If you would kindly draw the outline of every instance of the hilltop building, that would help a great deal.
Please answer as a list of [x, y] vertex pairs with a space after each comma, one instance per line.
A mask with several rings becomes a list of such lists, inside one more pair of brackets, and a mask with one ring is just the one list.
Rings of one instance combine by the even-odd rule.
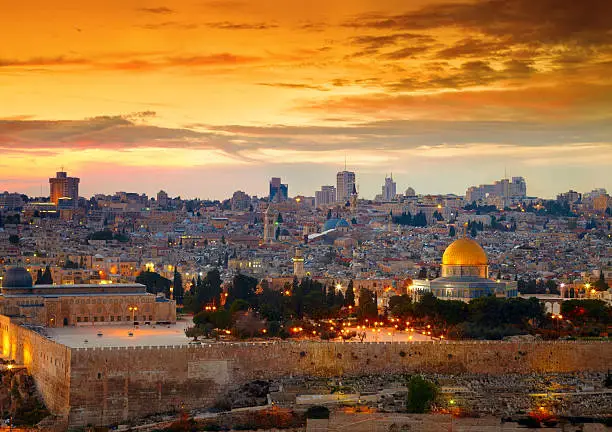
[[502, 206], [506, 206], [519, 201], [527, 197], [527, 191], [526, 182], [523, 177], [512, 177], [511, 181], [506, 178], [488, 185], [471, 186], [466, 192], [466, 201], [470, 203], [479, 201]]
[[105, 285], [89, 284], [59, 285], [34, 285], [30, 274], [24, 267], [12, 267], [5, 273], [0, 298], [0, 313], [22, 324], [56, 327], [88, 325], [121, 324], [134, 322], [149, 323], [176, 323], [176, 302], [147, 292], [143, 284], [109, 284]]
[[443, 300], [461, 300], [469, 303], [472, 299], [489, 296], [515, 297], [519, 294], [515, 283], [501, 280], [496, 281], [489, 279], [488, 259], [486, 253], [475, 240], [463, 237], [450, 244], [445, 251], [442, 258], [441, 277], [431, 280], [426, 279], [414, 280], [409, 290], [416, 298], [428, 292]]

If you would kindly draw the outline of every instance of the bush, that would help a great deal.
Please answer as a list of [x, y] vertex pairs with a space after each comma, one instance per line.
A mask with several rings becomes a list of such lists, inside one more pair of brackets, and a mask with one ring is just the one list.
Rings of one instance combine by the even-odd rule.
[[437, 386], [432, 382], [419, 375], [417, 375], [412, 377], [408, 383], [408, 393], [406, 403], [407, 411], [411, 413], [423, 413], [428, 412], [437, 395], [438, 391]]

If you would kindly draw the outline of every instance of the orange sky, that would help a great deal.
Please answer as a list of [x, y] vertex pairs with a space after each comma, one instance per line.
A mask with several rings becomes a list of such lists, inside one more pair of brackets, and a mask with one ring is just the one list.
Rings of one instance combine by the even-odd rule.
[[82, 194], [126, 190], [152, 193], [164, 187], [172, 195], [223, 198], [238, 189], [263, 196], [269, 176], [278, 175], [290, 184], [290, 194], [311, 194], [323, 184], [331, 184], [347, 156], [349, 168], [357, 171], [362, 196], [378, 194], [385, 174], [392, 171], [401, 191], [411, 184], [418, 192], [464, 192], [469, 185], [495, 180], [504, 174], [526, 176], [530, 194], [548, 196], [569, 189], [612, 188], [609, 172], [612, 160], [612, 2], [605, 0], [484, 0], [477, 2], [419, 0], [201, 1], [162, 1], [108, 0], [101, 2], [31, 0], [3, 6], [0, 15], [0, 189], [34, 194], [47, 193], [47, 178], [62, 166], [81, 179]]

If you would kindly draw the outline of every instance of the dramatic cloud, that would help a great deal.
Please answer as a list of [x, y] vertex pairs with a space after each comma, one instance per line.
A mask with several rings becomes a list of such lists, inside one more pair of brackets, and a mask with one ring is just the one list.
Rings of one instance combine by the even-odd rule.
[[300, 83], [260, 83], [258, 84], [264, 86], [277, 87], [291, 89], [317, 90], [320, 91], [329, 91], [329, 89], [322, 86]]
[[148, 13], [155, 14], [165, 15], [175, 13], [175, 11], [167, 7], [156, 7], [142, 8], [138, 9], [139, 11]]
[[[123, 0], [112, 7], [106, 2], [83, 2], [65, 9], [61, 0], [55, 6], [70, 13], [56, 14], [44, 0], [14, 2], [0, 14], [0, 25], [10, 44], [4, 44], [0, 60], [0, 145], [2, 154], [0, 183], [26, 186], [35, 193], [50, 167], [68, 165], [93, 190], [120, 186], [119, 180], [137, 182], [131, 189], [160, 187], [220, 198], [246, 185], [256, 188], [251, 193], [265, 193], [266, 178], [272, 174], [287, 177], [292, 191], [310, 194], [323, 183], [333, 182], [335, 170], [342, 167], [345, 153], [358, 174], [365, 195], [377, 193], [383, 172], [392, 172], [421, 191], [462, 193], [469, 184], [497, 179], [507, 162], [537, 190], [551, 197], [564, 189], [612, 188], [605, 164], [612, 158], [612, 3], [608, 0], [427, 0], [400, 2], [393, 0], [310, 0], [306, 2], [212, 0], [176, 0], [170, 4]], [[31, 174], [43, 176], [29, 184]]]
[[85, 65], [89, 63], [89, 61], [85, 59], [60, 56], [56, 57], [37, 57], [26, 59], [6, 59], [0, 58], [0, 67], [25, 67], [48, 66], [64, 66]]

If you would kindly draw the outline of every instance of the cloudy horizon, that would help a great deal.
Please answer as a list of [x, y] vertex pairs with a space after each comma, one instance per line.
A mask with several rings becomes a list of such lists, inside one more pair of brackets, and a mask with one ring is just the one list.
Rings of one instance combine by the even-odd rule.
[[38, 195], [48, 193], [48, 179], [63, 166], [69, 174], [81, 178], [81, 196], [125, 190], [153, 194], [162, 188], [174, 196], [223, 199], [236, 190], [266, 196], [269, 177], [279, 176], [289, 184], [290, 195], [312, 195], [321, 185], [335, 184], [335, 173], [345, 166], [357, 173], [361, 196], [370, 198], [379, 193], [386, 174], [393, 173], [400, 192], [411, 186], [419, 193], [464, 193], [468, 186], [494, 182], [506, 174], [526, 177], [529, 196], [552, 197], [571, 188], [585, 193], [597, 187], [612, 189], [612, 23], [612, 3], [604, 0], [489, 0], [477, 1], [397, 0], [321, 1], [296, 2], [289, 7], [279, 0], [243, 1], [178, 1], [110, 0], [97, 5], [68, 0], [50, 3], [39, 0], [3, 9], [0, 21], [7, 43], [0, 48], [0, 189]]

